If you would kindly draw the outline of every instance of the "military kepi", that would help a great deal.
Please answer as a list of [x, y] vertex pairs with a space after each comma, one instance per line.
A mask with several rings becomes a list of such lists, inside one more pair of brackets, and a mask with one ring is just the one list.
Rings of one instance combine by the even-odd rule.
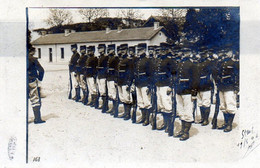
[[146, 49], [147, 48], [147, 44], [145, 43], [139, 43], [137, 46], [138, 49]]
[[73, 44], [72, 43], [71, 48], [77, 48], [77, 44]]
[[87, 50], [91, 51], [95, 51], [95, 46], [89, 46], [88, 45]]
[[120, 50], [123, 50], [128, 49], [128, 44], [121, 44], [120, 46]]
[[109, 45], [108, 46], [108, 50], [115, 50], [115, 44], [111, 44]]
[[106, 45], [104, 44], [99, 44], [98, 46], [98, 50], [100, 48], [106, 48]]
[[80, 45], [80, 50], [86, 50], [86, 45], [82, 45], [81, 47]]

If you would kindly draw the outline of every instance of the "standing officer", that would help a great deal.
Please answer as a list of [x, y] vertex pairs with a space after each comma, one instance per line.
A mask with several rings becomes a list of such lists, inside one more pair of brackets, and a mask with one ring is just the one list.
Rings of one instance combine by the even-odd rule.
[[92, 107], [98, 108], [98, 94], [96, 86], [96, 67], [98, 63], [98, 59], [94, 56], [95, 48], [95, 46], [89, 46], [87, 47], [87, 51], [88, 57], [86, 63], [86, 79], [89, 91], [89, 93], [91, 96], [91, 101], [89, 101], [87, 105], [90, 105]]
[[107, 78], [108, 62], [108, 57], [109, 56], [105, 55], [106, 48], [105, 44], [99, 44], [98, 47], [98, 51], [100, 55], [99, 54], [97, 69], [97, 82], [100, 96], [102, 97], [102, 113], [105, 113], [108, 109], [107, 89], [106, 78]]
[[38, 83], [43, 80], [44, 74], [44, 70], [40, 63], [38, 62], [37, 58], [33, 57], [33, 56], [35, 53], [35, 49], [34, 47], [30, 47], [29, 50], [29, 54], [28, 61], [29, 63], [27, 68], [28, 78], [29, 99], [30, 99], [34, 114], [35, 120], [34, 118], [34, 123], [36, 124], [44, 123], [46, 122], [41, 119], [40, 107], [41, 109], [41, 101], [40, 94], [38, 88]]
[[209, 118], [211, 102], [211, 92], [213, 84], [212, 81], [212, 63], [208, 58], [207, 52], [207, 48], [204, 46], [203, 45], [200, 49], [199, 54], [196, 56], [200, 57], [199, 63], [197, 64], [198, 66], [198, 72], [200, 76], [199, 78], [198, 95], [197, 94], [198, 101], [198, 105], [200, 108], [201, 116], [201, 120], [200, 122], [202, 126], [205, 126], [209, 124], [208, 118]]
[[137, 123], [143, 123], [150, 112], [151, 108], [152, 108], [151, 99], [151, 90], [150, 86], [151, 80], [150, 82], [152, 72], [151, 65], [152, 67], [151, 61], [150, 59], [146, 57], [146, 52], [147, 44], [145, 43], [139, 43], [137, 47], [138, 53], [139, 58], [138, 59], [136, 67], [136, 71], [135, 84], [137, 92], [137, 103], [141, 112], [142, 116], [138, 119]]
[[87, 105], [86, 104], [88, 100], [88, 91], [86, 79], [85, 72], [85, 65], [87, 58], [86, 49], [86, 45], [82, 45], [81, 47], [80, 45], [80, 51], [81, 55], [78, 61], [77, 67], [77, 71], [79, 79], [79, 85], [83, 93], [83, 96], [81, 100], [80, 100], [83, 104]]
[[121, 53], [121, 57], [120, 61], [118, 65], [118, 88], [120, 101], [123, 103], [124, 107], [124, 113], [118, 117], [120, 118], [124, 118], [124, 120], [128, 120], [130, 119], [130, 115], [132, 103], [132, 96], [130, 92], [130, 88], [132, 84], [133, 76], [133, 70], [132, 66], [133, 62], [131, 62], [128, 58], [128, 44], [121, 44], [120, 47]]
[[226, 49], [227, 50], [224, 50], [225, 53], [224, 58], [220, 63], [218, 67], [217, 82], [217, 86], [219, 90], [220, 105], [220, 109], [223, 113], [224, 117], [224, 124], [218, 129], [224, 129], [224, 132], [230, 132], [232, 129], [232, 125], [235, 114], [237, 109], [236, 106], [236, 94], [239, 90], [238, 79], [239, 69], [239, 65], [235, 59], [234, 58], [233, 52], [229, 45]]
[[157, 72], [157, 76], [155, 86], [156, 84], [157, 96], [157, 106], [158, 112], [160, 112], [163, 116], [164, 121], [162, 125], [156, 128], [159, 130], [164, 129], [164, 128], [168, 128], [172, 114], [172, 98], [174, 90], [173, 89], [173, 78], [172, 74], [173, 68], [172, 60], [169, 56], [169, 44], [167, 43], [160, 43], [161, 51], [160, 57], [157, 62], [157, 68], [156, 66]]
[[180, 137], [181, 142], [182, 141], [187, 140], [189, 137], [189, 132], [191, 125], [194, 120], [193, 113], [193, 102], [196, 98], [197, 92], [198, 82], [199, 77], [196, 66], [194, 62], [194, 58], [193, 60], [190, 48], [185, 47], [182, 49], [183, 55], [182, 59], [179, 64], [177, 74], [176, 94], [177, 107], [177, 111], [180, 116], [180, 118], [182, 125], [181, 131], [176, 134], [175, 137]]
[[108, 60], [108, 68], [107, 81], [108, 93], [108, 97], [112, 100], [113, 104], [113, 108], [112, 106], [111, 110], [107, 111], [107, 113], [116, 114], [118, 114], [117, 109], [118, 111], [118, 101], [116, 84], [117, 82], [117, 76], [118, 68], [119, 58], [116, 54], [115, 56], [115, 44], [110, 44], [112, 45], [108, 45], [107, 51], [109, 59]]
[[128, 59], [133, 63], [129, 64], [131, 65], [131, 73], [133, 73], [133, 79], [132, 84], [130, 89], [132, 94], [133, 102], [133, 110], [131, 118], [133, 124], [134, 123], [136, 122], [136, 118], [137, 104], [137, 99], [136, 92], [135, 83], [134, 85], [135, 81], [134, 76], [136, 68], [136, 66], [135, 66], [137, 61], [136, 54], [135, 46], [130, 46], [129, 49], [129, 55]]
[[[71, 44], [71, 51], [73, 52], [73, 56], [72, 54], [69, 64], [70, 81], [70, 90], [69, 99], [71, 99], [71, 93], [73, 92], [73, 88], [72, 88], [74, 84], [75, 91], [75, 95], [72, 99], [77, 101], [81, 98], [79, 97], [80, 92], [78, 76], [76, 72], [76, 65], [78, 64], [78, 60], [80, 56], [78, 52], [77, 51], [77, 44], [73, 44], [72, 46]], [[72, 79], [71, 77], [72, 75]]]

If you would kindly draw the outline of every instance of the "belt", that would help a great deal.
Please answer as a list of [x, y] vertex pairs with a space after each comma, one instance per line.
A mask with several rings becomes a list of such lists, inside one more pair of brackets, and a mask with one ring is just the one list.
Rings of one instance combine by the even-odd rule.
[[85, 68], [89, 68], [89, 69], [93, 67], [88, 66]]
[[120, 73], [126, 72], [126, 70], [119, 70]]
[[97, 67], [95, 68], [101, 69], [105, 68], [103, 67]]
[[181, 79], [178, 81], [182, 82], [186, 82], [190, 80], [188, 79]]
[[226, 76], [222, 76], [222, 79], [229, 78], [232, 76], [230, 75]]
[[158, 72], [158, 75], [164, 75], [168, 73], [165, 72]]
[[114, 71], [116, 69], [112, 68], [107, 69], [110, 71]]
[[144, 73], [138, 73], [139, 76], [144, 75], [146, 75], [146, 72], [142, 72]]
[[199, 78], [203, 79], [208, 77], [207, 76], [202, 76]]

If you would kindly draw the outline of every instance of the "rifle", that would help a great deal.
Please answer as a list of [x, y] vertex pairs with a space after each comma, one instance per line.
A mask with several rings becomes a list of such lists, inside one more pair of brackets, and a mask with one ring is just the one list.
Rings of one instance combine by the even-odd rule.
[[72, 82], [71, 73], [69, 69], [69, 92], [68, 99], [71, 99], [72, 97]]
[[196, 124], [196, 119], [195, 121], [196, 117], [197, 107], [197, 99], [193, 100], [193, 115], [194, 121]]
[[174, 134], [174, 125], [176, 117], [177, 108], [176, 107], [177, 103], [176, 102], [176, 92], [175, 81], [176, 81], [173, 75], [173, 86], [172, 97], [171, 95], [172, 99], [172, 111], [170, 119], [169, 129], [168, 136], [173, 136]]
[[212, 121], [212, 129], [216, 129], [217, 127], [217, 119], [219, 111], [220, 102], [219, 95], [219, 90], [217, 90], [216, 97], [216, 102], [214, 115]]
[[131, 120], [132, 118], [132, 123], [136, 123], [136, 117], [137, 103], [136, 91], [136, 87], [134, 87], [134, 91], [132, 91], [133, 103], [133, 110], [132, 117]]
[[120, 103], [118, 90], [118, 86], [116, 83], [115, 88], [116, 86], [116, 105], [114, 115], [115, 118], [119, 117], [118, 116], [118, 107]]
[[156, 128], [156, 124], [157, 110], [157, 99], [156, 90], [157, 92], [155, 85], [152, 89], [152, 95], [151, 93], [152, 97], [152, 107], [153, 105], [152, 112], [152, 118], [151, 116], [152, 120], [151, 122], [152, 128], [152, 130], [155, 130]]

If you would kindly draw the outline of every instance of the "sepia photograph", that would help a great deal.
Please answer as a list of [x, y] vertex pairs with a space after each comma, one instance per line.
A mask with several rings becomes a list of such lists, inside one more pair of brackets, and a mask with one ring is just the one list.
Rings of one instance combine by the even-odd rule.
[[204, 168], [208, 167], [235, 168], [239, 167], [258, 168], [260, 156], [260, 139], [259, 135], [260, 103], [259, 55], [260, 51], [260, 21], [258, 16], [260, 12], [260, 3], [256, 0], [249, 0], [245, 2], [241, 0], [216, 0], [177, 1], [134, 0], [128, 2], [120, 0], [94, 2], [90, 0], [81, 0], [66, 2], [57, 1], [45, 2], [21, 0], [2, 3], [0, 14], [0, 167], [54, 167], [139, 167]]
[[81, 161], [90, 163], [99, 161], [132, 162], [137, 160], [145, 162], [176, 161], [186, 162], [207, 161], [237, 161], [241, 156], [234, 141], [239, 135], [239, 50], [240, 11], [238, 7], [187, 7], [185, 8], [47, 8], [28, 8], [28, 15], [28, 96], [29, 100], [28, 117], [28, 162], [34, 162], [40, 160], [45, 162], [62, 161]]

